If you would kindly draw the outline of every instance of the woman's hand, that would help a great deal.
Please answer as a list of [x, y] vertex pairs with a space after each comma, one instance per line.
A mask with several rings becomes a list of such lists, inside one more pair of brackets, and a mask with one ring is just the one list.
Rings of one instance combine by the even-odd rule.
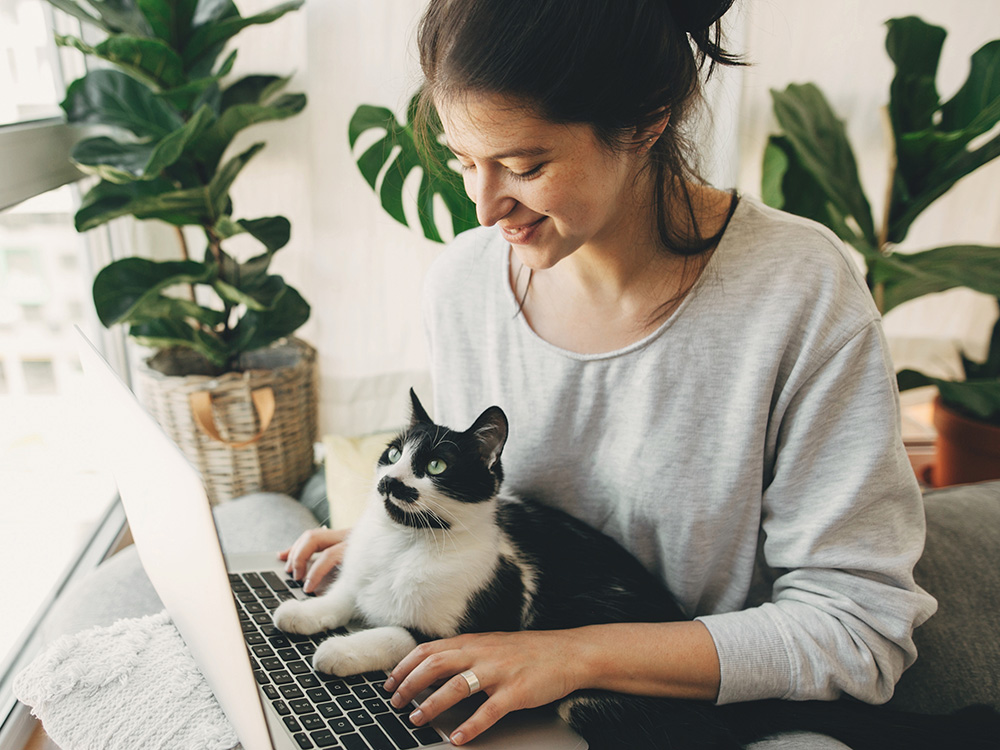
[[304, 532], [289, 548], [278, 553], [278, 558], [286, 563], [286, 571], [296, 580], [304, 579], [303, 592], [312, 593], [327, 574], [342, 562], [346, 549], [346, 539], [350, 530], [332, 530], [322, 527]]
[[460, 673], [471, 669], [488, 698], [450, 737], [453, 744], [460, 745], [470, 741], [511, 711], [544, 705], [560, 699], [583, 686], [582, 659], [571, 631], [520, 631], [507, 633], [468, 634], [419, 645], [395, 667], [386, 683], [386, 690], [395, 690], [391, 703], [397, 707], [404, 706], [422, 691], [436, 684], [441, 684], [409, 717], [416, 726], [427, 724], [444, 711], [470, 695], [469, 684]]

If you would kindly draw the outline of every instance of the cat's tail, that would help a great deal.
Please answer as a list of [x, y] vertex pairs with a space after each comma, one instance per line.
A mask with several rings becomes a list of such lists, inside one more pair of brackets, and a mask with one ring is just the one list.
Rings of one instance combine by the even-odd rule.
[[560, 715], [589, 742], [591, 750], [738, 750], [755, 741], [781, 732], [806, 731], [830, 736], [857, 750], [938, 750], [943, 747], [958, 747], [964, 750], [996, 750], [1000, 745], [1000, 714], [989, 706], [973, 706], [949, 715], [921, 715], [847, 701], [821, 701], [799, 702], [774, 700], [716, 706], [704, 702], [636, 697], [598, 691], [584, 691], [570, 696], [560, 704]]

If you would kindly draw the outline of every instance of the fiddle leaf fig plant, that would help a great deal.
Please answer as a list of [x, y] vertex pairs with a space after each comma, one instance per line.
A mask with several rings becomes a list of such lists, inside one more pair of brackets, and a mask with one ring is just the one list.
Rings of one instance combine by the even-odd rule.
[[449, 166], [453, 156], [448, 148], [438, 141], [427, 139], [426, 143], [416, 137], [413, 126], [420, 93], [411, 98], [407, 110], [407, 123], [400, 123], [392, 111], [386, 108], [363, 104], [357, 108], [349, 124], [349, 143], [353, 150], [363, 134], [372, 131], [383, 134], [357, 158], [357, 165], [371, 188], [376, 191], [386, 212], [403, 225], [409, 226], [405, 211], [404, 183], [415, 170], [421, 170], [415, 201], [423, 235], [436, 242], [443, 242], [437, 223], [441, 207], [450, 220], [454, 236], [478, 225], [474, 204], [465, 193], [460, 174]]
[[[962, 178], [1000, 155], [1000, 135], [989, 135], [1000, 120], [1000, 39], [985, 44], [972, 56], [967, 80], [952, 98], [942, 102], [936, 86], [937, 67], [947, 31], [913, 16], [887, 21], [886, 49], [896, 68], [889, 90], [888, 118], [894, 140], [885, 214], [876, 221], [858, 175], [857, 163], [844, 126], [818, 87], [812, 83], [790, 85], [783, 91], [772, 91], [775, 115], [782, 132], [770, 137], [763, 159], [762, 198], [768, 204], [821, 222], [861, 253], [867, 265], [867, 283], [882, 313], [914, 298], [960, 286], [1000, 298], [1000, 248], [960, 243], [911, 253], [895, 252], [895, 246], [904, 240], [917, 217]], [[963, 413], [1000, 423], [1000, 344], [994, 331], [991, 353], [985, 366], [964, 358], [967, 380], [948, 384], [908, 370], [899, 374], [900, 388], [937, 383], [943, 402]]]
[[[219, 60], [228, 42], [245, 27], [270, 23], [301, 6], [304, 0], [290, 0], [261, 13], [244, 18], [231, 0], [48, 0], [54, 6], [99, 29], [106, 37], [95, 45], [76, 37], [57, 35], [57, 43], [100, 59], [104, 64], [69, 84], [62, 106], [70, 123], [99, 126], [100, 131], [76, 143], [71, 155], [74, 164], [99, 180], [86, 194], [75, 217], [76, 229], [82, 233], [122, 216], [159, 220], [178, 227], [183, 260], [159, 262], [133, 256], [115, 261], [97, 273], [92, 291], [98, 316], [104, 325], [128, 324], [130, 335], [145, 345], [159, 349], [184, 346], [200, 354], [207, 372], [220, 373], [233, 368], [241, 353], [267, 346], [297, 330], [309, 318], [310, 306], [282, 277], [268, 272], [273, 255], [290, 241], [290, 223], [282, 216], [234, 220], [230, 189], [242, 170], [266, 144], [257, 142], [235, 155], [226, 155], [237, 133], [254, 124], [298, 115], [307, 102], [303, 93], [282, 93], [290, 78], [273, 75], [250, 75], [230, 81], [236, 50]], [[260, 253], [240, 263], [222, 245], [237, 234], [252, 237], [261, 247]], [[180, 227], [198, 226], [206, 238], [203, 260], [191, 260]], [[196, 289], [211, 290], [207, 304], [198, 303]]]

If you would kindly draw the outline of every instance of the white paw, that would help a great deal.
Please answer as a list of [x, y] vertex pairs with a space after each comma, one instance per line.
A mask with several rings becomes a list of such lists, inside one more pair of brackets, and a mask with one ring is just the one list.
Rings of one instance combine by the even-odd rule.
[[360, 652], [356, 646], [352, 648], [350, 636], [332, 636], [318, 646], [313, 658], [313, 666], [318, 671], [339, 676], [346, 676], [375, 670], [381, 667], [372, 658], [372, 654]]
[[304, 602], [293, 600], [288, 600], [281, 604], [274, 612], [273, 619], [275, 626], [283, 631], [296, 634], [309, 635], [317, 633], [326, 629], [321, 616], [312, 605], [315, 600]]

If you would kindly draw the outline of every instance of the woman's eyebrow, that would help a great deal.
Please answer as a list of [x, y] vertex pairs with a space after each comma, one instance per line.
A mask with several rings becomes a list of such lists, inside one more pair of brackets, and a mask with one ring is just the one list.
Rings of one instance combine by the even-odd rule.
[[[489, 161], [500, 161], [506, 159], [513, 158], [536, 157], [548, 154], [550, 149], [543, 146], [526, 146], [528, 147], [513, 148], [491, 154], [484, 158]], [[468, 155], [450, 145], [449, 148], [456, 156], [468, 158]]]

